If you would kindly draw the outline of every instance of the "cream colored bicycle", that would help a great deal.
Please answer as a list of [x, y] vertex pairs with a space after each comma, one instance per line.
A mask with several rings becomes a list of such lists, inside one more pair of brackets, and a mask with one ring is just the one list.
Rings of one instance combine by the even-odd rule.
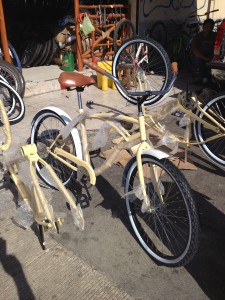
[[[187, 160], [187, 151], [191, 145], [197, 145], [212, 162], [221, 168], [225, 169], [225, 94], [223, 93], [216, 94], [206, 101], [200, 98], [193, 92], [187, 91], [179, 94], [174, 102], [159, 106], [154, 113], [154, 109], [146, 113], [146, 120], [148, 124], [157, 131], [161, 140], [160, 145], [172, 144], [173, 141], [175, 149], [178, 145], [183, 146], [185, 150], [185, 157]], [[161, 120], [168, 114], [177, 109], [184, 113], [184, 117], [180, 119], [179, 123], [181, 127], [186, 127], [183, 138], [175, 135], [162, 125]], [[192, 122], [193, 125], [195, 140], [190, 140]]]
[[[6, 175], [9, 174], [17, 189], [22, 201], [20, 205], [25, 213], [22, 217], [27, 218], [26, 213], [32, 215], [34, 220], [39, 226], [41, 242], [43, 249], [45, 249], [44, 231], [49, 228], [58, 233], [58, 226], [61, 225], [63, 220], [59, 217], [56, 217], [52, 206], [46, 198], [39, 184], [35, 168], [35, 164], [40, 163], [55, 183], [59, 190], [63, 193], [65, 200], [69, 203], [72, 214], [74, 218], [74, 222], [80, 229], [84, 228], [83, 214], [80, 206], [75, 204], [74, 200], [59, 179], [53, 170], [37, 153], [36, 145], [33, 144], [21, 146], [21, 156], [19, 155], [15, 154], [14, 144], [12, 146], [12, 135], [9, 120], [3, 101], [0, 95], [0, 108], [2, 127], [5, 139], [0, 146], [1, 158], [1, 165], [3, 173], [2, 175], [3, 181]], [[20, 177], [20, 165], [22, 162], [21, 157], [22, 155], [28, 162], [29, 166], [30, 180], [30, 184], [25, 183]], [[20, 226], [21, 220], [24, 225], [27, 221], [20, 219], [18, 223]], [[12, 150], [13, 152], [13, 157], [8, 152]]]
[[[124, 170], [122, 180], [124, 187], [127, 212], [135, 234], [139, 242], [146, 252], [156, 261], [167, 266], [179, 266], [187, 264], [194, 256], [198, 248], [199, 234], [199, 222], [195, 202], [189, 185], [182, 174], [168, 158], [167, 154], [153, 148], [147, 137], [143, 104], [148, 97], [154, 94], [153, 91], [128, 92], [117, 78], [94, 64], [83, 58], [83, 63], [87, 65], [94, 70], [114, 81], [127, 96], [135, 97], [138, 113], [137, 118], [121, 113], [113, 109], [109, 112], [97, 112], [92, 109], [84, 109], [81, 94], [87, 86], [93, 85], [95, 82], [93, 78], [75, 72], [62, 72], [59, 78], [60, 84], [68, 89], [76, 89], [79, 110], [76, 117], [72, 119], [63, 111], [56, 107], [46, 107], [40, 110], [33, 119], [31, 133], [31, 143], [36, 144], [40, 156], [51, 166], [62, 181], [64, 185], [75, 187], [75, 182], [81, 179], [95, 185], [97, 176], [103, 173], [106, 169], [110, 168], [120, 153], [125, 149], [132, 155]], [[86, 125], [86, 121], [103, 122], [103, 126], [100, 129], [100, 142], [96, 143], [100, 148], [104, 133], [106, 132], [113, 145], [110, 156], [96, 169], [92, 168], [89, 150], [90, 145]], [[44, 182], [50, 186], [54, 186], [40, 163], [36, 162], [37, 172]], [[175, 79], [175, 75], [173, 80], [167, 89], [155, 93], [166, 94], [171, 88]]]

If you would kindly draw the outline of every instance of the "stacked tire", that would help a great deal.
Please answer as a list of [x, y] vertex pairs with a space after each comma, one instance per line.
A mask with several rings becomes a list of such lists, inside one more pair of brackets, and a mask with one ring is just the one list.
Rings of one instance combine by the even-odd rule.
[[56, 52], [57, 49], [57, 45], [54, 38], [46, 39], [41, 39], [31, 38], [25, 43], [23, 52], [21, 56], [21, 61], [22, 67], [31, 67], [49, 65], [52, 61], [53, 57]]

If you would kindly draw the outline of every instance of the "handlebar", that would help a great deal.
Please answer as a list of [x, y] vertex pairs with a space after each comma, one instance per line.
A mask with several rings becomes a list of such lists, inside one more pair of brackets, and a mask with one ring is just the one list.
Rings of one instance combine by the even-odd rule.
[[214, 10], [207, 12], [204, 14], [202, 15], [209, 15], [211, 13], [219, 11], [219, 9], [215, 9], [217, 10]]
[[151, 90], [143, 91], [137, 91], [135, 92], [127, 91], [121, 83], [118, 78], [109, 73], [105, 70], [100, 67], [95, 63], [90, 61], [87, 59], [83, 58], [82, 60], [83, 64], [87, 65], [89, 67], [102, 75], [104, 75], [114, 81], [117, 86], [128, 96], [134, 96], [138, 97], [143, 96], [160, 95], [164, 95], [168, 93], [171, 89], [177, 77], [177, 72], [178, 70], [176, 62], [175, 64], [174, 62], [172, 66], [173, 76], [172, 80], [169, 85], [165, 90], [157, 91], [149, 91]]
[[190, 17], [188, 18], [192, 18], [198, 16], [196, 17], [207, 16], [211, 13], [219, 11], [219, 9], [215, 9], [217, 10], [213, 10], [205, 13], [201, 15], [196, 14], [188, 16]]

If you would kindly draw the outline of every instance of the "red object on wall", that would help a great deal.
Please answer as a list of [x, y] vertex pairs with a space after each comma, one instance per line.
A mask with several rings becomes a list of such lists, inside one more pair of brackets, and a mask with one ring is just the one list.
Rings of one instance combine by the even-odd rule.
[[220, 55], [221, 49], [225, 36], [225, 20], [223, 20], [220, 25], [217, 31], [217, 34], [214, 46], [214, 56], [213, 61], [218, 61], [220, 59]]

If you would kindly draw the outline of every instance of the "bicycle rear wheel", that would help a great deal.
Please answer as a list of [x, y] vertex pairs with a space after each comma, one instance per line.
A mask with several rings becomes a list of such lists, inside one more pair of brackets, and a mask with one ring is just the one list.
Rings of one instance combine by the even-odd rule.
[[[150, 201], [150, 210], [144, 208], [138, 173], [136, 160], [133, 161], [126, 176], [125, 191], [126, 206], [129, 218], [135, 234], [139, 242], [146, 252], [156, 261], [161, 264], [174, 267], [186, 265], [193, 258], [197, 251], [199, 242], [199, 223], [196, 206], [192, 195], [190, 187], [182, 173], [167, 159], [158, 159], [149, 155], [143, 155], [142, 160], [146, 190], [148, 196]], [[155, 187], [156, 182], [162, 199], [160, 199]], [[158, 175], [156, 179], [153, 174]]]
[[[112, 72], [121, 82], [124, 88], [128, 91], [162, 91], [171, 83], [172, 77], [171, 63], [167, 54], [161, 45], [152, 39], [147, 40], [137, 37], [129, 40], [119, 48], [115, 55], [112, 68]], [[147, 98], [144, 103], [146, 105], [153, 105], [163, 98], [164, 95], [157, 94], [159, 95], [152, 95]], [[117, 89], [123, 97], [133, 104], [137, 104], [137, 99], [132, 96], [127, 96], [121, 88], [116, 84]]]
[[[47, 150], [47, 149], [58, 135], [61, 129], [65, 127], [66, 123], [61, 116], [53, 111], [49, 110], [45, 110], [37, 114], [34, 119], [32, 124], [31, 133], [31, 143], [36, 144], [38, 151], [39, 156], [45, 160], [53, 169], [59, 178], [65, 186], [69, 186], [73, 182], [76, 172], [71, 169], [58, 160], [53, 157]], [[36, 163], [36, 169], [40, 177], [45, 183], [51, 187], [55, 188], [55, 183], [46, 171], [42, 164]], [[70, 134], [67, 139], [66, 143], [62, 149], [74, 155], [76, 154], [76, 148], [74, 140], [71, 134]], [[54, 146], [54, 148], [60, 145], [61, 138], [59, 139]], [[73, 165], [75, 164], [69, 162]]]
[[[194, 132], [196, 140], [200, 143], [199, 146], [208, 158], [214, 163], [220, 167], [225, 168], [225, 135], [217, 139], [208, 142], [204, 142], [208, 139], [215, 136], [216, 134], [215, 132], [208, 128], [203, 124], [195, 120], [194, 127]], [[204, 112], [208, 113], [220, 124], [225, 128], [225, 93], [222, 93], [217, 95], [217, 96], [210, 100], [205, 104], [203, 108]], [[213, 122], [211, 121], [200, 112], [197, 112], [197, 116], [204, 121], [208, 123], [213, 125]], [[222, 134], [225, 134], [222, 130], [221, 131]]]

